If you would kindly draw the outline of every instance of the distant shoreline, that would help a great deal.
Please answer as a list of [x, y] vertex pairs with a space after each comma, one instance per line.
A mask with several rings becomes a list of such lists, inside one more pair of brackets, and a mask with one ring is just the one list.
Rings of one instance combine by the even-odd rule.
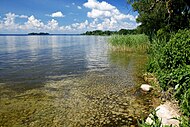
[[28, 35], [49, 35], [49, 33], [39, 32], [41, 33], [37, 33], [31, 32], [33, 33], [28, 33]]
[[36, 35], [22, 34], [0, 34], [0, 36], [78, 36], [82, 34], [55, 34], [41, 35]]

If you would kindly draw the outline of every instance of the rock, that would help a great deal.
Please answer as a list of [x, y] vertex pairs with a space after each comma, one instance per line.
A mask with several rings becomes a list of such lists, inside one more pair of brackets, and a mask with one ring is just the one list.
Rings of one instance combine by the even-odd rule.
[[[174, 104], [170, 102], [165, 102], [165, 103], [159, 106], [154, 110], [158, 111], [156, 113], [159, 119], [162, 120], [162, 125], [172, 125], [178, 127], [179, 127], [179, 123], [181, 123], [177, 120], [172, 118], [179, 118], [180, 116], [178, 110], [178, 108], [174, 107]], [[146, 118], [146, 123], [152, 124], [151, 123], [153, 122], [151, 118], [150, 119], [151, 115], [151, 113], [147, 119]]]
[[147, 84], [142, 84], [140, 88], [144, 91], [148, 92], [148, 91], [152, 90], [152, 86], [151, 86]]

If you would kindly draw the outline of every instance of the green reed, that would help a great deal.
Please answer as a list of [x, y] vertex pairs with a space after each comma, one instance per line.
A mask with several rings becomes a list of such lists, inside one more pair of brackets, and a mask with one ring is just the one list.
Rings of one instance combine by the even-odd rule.
[[147, 36], [144, 34], [138, 34], [136, 35], [113, 35], [109, 40], [110, 43], [112, 47], [112, 49], [120, 51], [138, 52], [147, 52], [147, 51], [149, 47], [149, 40], [148, 36]]

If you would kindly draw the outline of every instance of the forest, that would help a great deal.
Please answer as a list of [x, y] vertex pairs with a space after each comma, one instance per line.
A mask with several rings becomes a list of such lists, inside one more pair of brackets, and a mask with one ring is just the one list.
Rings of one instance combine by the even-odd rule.
[[117, 35], [124, 35], [133, 34], [137, 34], [137, 33], [136, 29], [131, 30], [125, 29], [121, 29], [118, 31], [108, 31], [110, 30], [104, 31], [100, 30], [88, 31], [82, 34], [83, 35], [98, 35], [102, 36]]

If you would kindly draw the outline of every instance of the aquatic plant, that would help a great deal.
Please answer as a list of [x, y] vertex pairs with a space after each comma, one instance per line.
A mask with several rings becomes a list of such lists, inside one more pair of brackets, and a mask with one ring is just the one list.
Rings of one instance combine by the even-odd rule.
[[112, 45], [112, 49], [122, 51], [137, 52], [147, 52], [149, 47], [149, 41], [148, 36], [147, 36], [144, 34], [139, 34], [135, 35], [113, 35], [109, 40], [110, 44]]

